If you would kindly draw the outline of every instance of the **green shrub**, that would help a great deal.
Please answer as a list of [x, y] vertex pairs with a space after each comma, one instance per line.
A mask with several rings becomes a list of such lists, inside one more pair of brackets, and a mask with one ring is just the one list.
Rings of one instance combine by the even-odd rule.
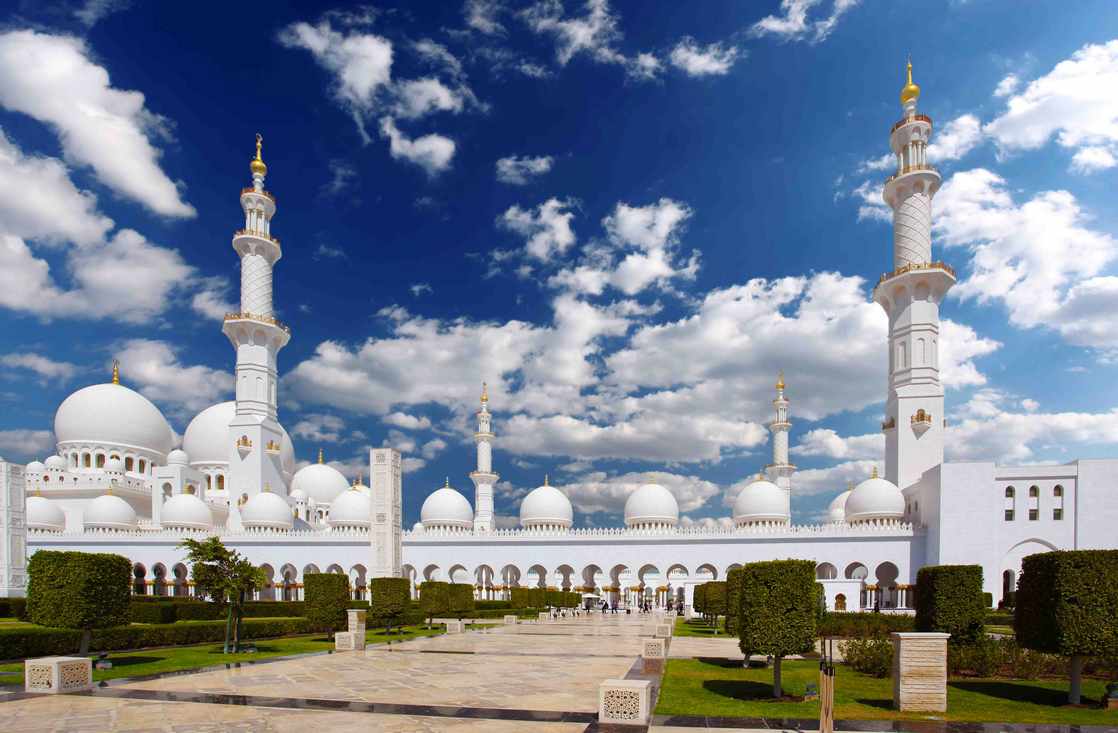
[[984, 607], [988, 609], [993, 608], [993, 594], [988, 592], [983, 592], [983, 599]]
[[332, 573], [311, 573], [304, 576], [304, 590], [305, 594], [304, 611], [307, 620], [313, 630], [334, 631], [347, 628], [347, 616], [346, 611], [350, 604], [350, 590], [348, 578], [344, 575]]
[[27, 566], [29, 580], [28, 584], [27, 615], [32, 622], [44, 626], [87, 630], [121, 625], [129, 622], [132, 566], [128, 559], [120, 555], [40, 550], [31, 556]]
[[999, 604], [999, 608], [1013, 610], [1016, 604], [1016, 591], [1010, 591], [1005, 594], [1003, 599]]
[[981, 565], [944, 565], [940, 566], [926, 566], [918, 571], [915, 596], [916, 610], [915, 622], [916, 630], [922, 632], [939, 632], [951, 634], [950, 642], [954, 644], [965, 644], [974, 643], [985, 636], [984, 623], [986, 612], [983, 600]]
[[474, 589], [472, 585], [468, 584], [451, 584], [449, 588], [449, 610], [451, 615], [460, 619], [471, 614], [474, 609]]
[[410, 597], [410, 580], [406, 578], [380, 577], [369, 580], [370, 600], [370, 616], [378, 620], [385, 628], [389, 629], [394, 625], [399, 626], [405, 614], [411, 606]]
[[1014, 617], [1012, 613], [1000, 612], [995, 611], [987, 614], [985, 618], [986, 625], [992, 625], [1013, 627]]
[[425, 581], [420, 586], [419, 591], [420, 595], [419, 605], [429, 626], [434, 616], [447, 616], [450, 612], [450, 584], [442, 581]]
[[129, 613], [130, 621], [134, 623], [159, 624], [172, 623], [176, 622], [176, 604], [168, 603], [131, 603]]
[[0, 617], [5, 618], [14, 618], [26, 620], [26, 598], [0, 598]]
[[841, 644], [841, 649], [845, 662], [856, 671], [876, 677], [883, 678], [890, 675], [893, 657], [893, 646], [890, 641], [880, 638], [863, 638], [846, 641]]
[[754, 653], [774, 656], [774, 698], [782, 697], [781, 674], [781, 663], [784, 656], [804, 653], [813, 650], [816, 633], [817, 597], [814, 562], [806, 560], [780, 560], [744, 564], [741, 583], [741, 613], [739, 619], [740, 648], [747, 658]]
[[1077, 705], [1080, 701], [1081, 673], [1085, 657], [1090, 655], [1106, 658], [1118, 657], [1118, 550], [1081, 550], [1041, 553], [1024, 558], [1017, 590], [1014, 626], [1018, 643], [1026, 648], [1070, 657], [1070, 679], [1069, 702]]
[[851, 638], [884, 638], [893, 632], [909, 632], [915, 629], [914, 618], [910, 615], [878, 613], [854, 612], [828, 612], [823, 614], [818, 626], [818, 635]]
[[502, 600], [477, 600], [475, 603], [475, 607], [478, 611], [482, 610], [513, 609], [512, 601]]
[[741, 610], [741, 584], [742, 568], [732, 568], [727, 572], [726, 581], [725, 627], [727, 634], [738, 635], [738, 620]]
[[991, 677], [996, 675], [1002, 667], [1005, 651], [1004, 647], [995, 640], [985, 637], [981, 637], [967, 644], [949, 644], [947, 661], [949, 673], [957, 675], [968, 672], [978, 677]]
[[693, 591], [693, 601], [692, 606], [694, 611], [705, 616], [706, 598], [707, 590], [705, 582], [696, 586]]
[[703, 584], [703, 613], [710, 623], [717, 628], [719, 617], [727, 613], [727, 581], [710, 581]]

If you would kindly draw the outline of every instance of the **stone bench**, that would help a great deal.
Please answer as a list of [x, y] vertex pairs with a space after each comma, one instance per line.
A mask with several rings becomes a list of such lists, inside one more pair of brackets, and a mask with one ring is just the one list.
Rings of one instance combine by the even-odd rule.
[[504, 615], [503, 619], [504, 625], [516, 625], [518, 622], [518, 617], [514, 614], [510, 614], [508, 615]]
[[449, 634], [459, 634], [465, 632], [465, 622], [462, 620], [448, 620], [446, 623], [446, 632]]
[[602, 682], [599, 687], [598, 723], [603, 724], [628, 725], [647, 725], [650, 720], [651, 711], [652, 683], [648, 680], [610, 679]]
[[56, 694], [93, 690], [91, 658], [56, 656], [25, 660], [25, 692]]
[[365, 632], [361, 631], [360, 633], [352, 632], [337, 632], [335, 635], [335, 651], [360, 651], [366, 649]]

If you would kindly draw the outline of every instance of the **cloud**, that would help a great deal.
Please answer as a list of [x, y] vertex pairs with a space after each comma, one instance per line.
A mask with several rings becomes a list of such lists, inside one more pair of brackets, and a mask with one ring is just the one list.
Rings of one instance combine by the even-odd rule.
[[727, 74], [739, 56], [739, 50], [735, 47], [726, 47], [719, 43], [712, 43], [703, 47], [698, 45], [694, 38], [684, 36], [670, 52], [670, 60], [673, 65], [682, 70], [689, 76], [696, 77]]
[[755, 23], [751, 29], [751, 35], [757, 37], [772, 35], [783, 41], [806, 41], [810, 43], [817, 43], [826, 39], [834, 29], [843, 15], [859, 4], [859, 0], [834, 0], [829, 16], [812, 21], [808, 19], [809, 12], [821, 4], [823, 0], [782, 0], [781, 5], [782, 15], [770, 15]]
[[1087, 146], [1081, 148], [1074, 154], [1070, 168], [1074, 173], [1089, 174], [1114, 167], [1118, 162], [1113, 151], [1103, 146]]
[[[927, 151], [929, 162], [937, 165], [960, 159], [980, 144], [984, 139], [980, 121], [975, 115], [967, 113], [948, 121], [933, 137], [933, 141], [929, 145]], [[858, 167], [858, 174], [874, 171], [894, 170], [897, 165], [896, 156], [890, 152], [876, 158], [865, 160]], [[878, 183], [864, 182], [864, 186], [872, 185], [881, 188]], [[880, 202], [879, 194], [876, 201]]]
[[390, 154], [395, 159], [402, 159], [415, 164], [423, 169], [432, 178], [449, 167], [456, 150], [456, 143], [449, 138], [434, 133], [411, 139], [399, 130], [391, 117], [386, 117], [381, 120], [381, 134], [390, 140]]
[[47, 430], [16, 429], [0, 430], [0, 450], [7, 459], [17, 458], [26, 461], [37, 460], [56, 453], [56, 443], [52, 432]]
[[539, 261], [546, 261], [563, 254], [575, 243], [576, 238], [570, 224], [575, 214], [570, 210], [575, 204], [570, 200], [561, 200], [553, 197], [533, 209], [523, 209], [516, 205], [510, 207], [498, 220], [498, 224], [519, 235], [525, 239], [525, 250], [528, 256]]
[[484, 35], [493, 36], [500, 36], [506, 34], [506, 28], [498, 21], [498, 16], [504, 9], [502, 3], [495, 0], [466, 0], [463, 10], [467, 26], [471, 29]]
[[561, 0], [541, 0], [520, 12], [520, 16], [536, 34], [553, 36], [556, 44], [556, 60], [560, 66], [565, 66], [576, 56], [584, 55], [595, 62], [622, 66], [630, 78], [645, 80], [653, 78], [662, 66], [653, 54], [644, 52], [630, 58], [617, 50], [614, 45], [622, 39], [618, 27], [620, 18], [611, 11], [608, 0], [588, 0], [584, 3], [585, 15], [574, 17], [564, 17], [564, 9]]
[[146, 109], [144, 95], [135, 91], [122, 91], [111, 86], [107, 69], [91, 61], [83, 41], [69, 36], [56, 36], [29, 30], [19, 30], [0, 34], [0, 105], [28, 115], [51, 126], [58, 133], [67, 161], [90, 166], [99, 180], [117, 193], [139, 202], [154, 212], [167, 217], [194, 217], [196, 210], [181, 198], [178, 186], [159, 167], [160, 152], [149, 139], [153, 136], [168, 137], [168, 121]]
[[1087, 44], [1075, 52], [1071, 57], [1060, 62], [1047, 74], [1030, 82], [1019, 92], [1005, 91], [1006, 110], [984, 127], [985, 133], [994, 139], [1003, 154], [1040, 148], [1054, 137], [1059, 146], [1076, 152], [1079, 161], [1073, 161], [1072, 171], [1089, 172], [1096, 169], [1084, 161], [1106, 159], [1098, 152], [1080, 153], [1087, 148], [1100, 148], [1108, 152], [1112, 161], [1118, 144], [1118, 97], [1105, 91], [1118, 87], [1118, 39], [1104, 44]]
[[148, 339], [129, 339], [115, 349], [113, 355], [120, 363], [122, 380], [153, 401], [170, 407], [177, 412], [190, 415], [227, 398], [233, 390], [234, 382], [233, 375], [226, 371], [201, 365], [186, 365], [180, 362], [181, 347], [163, 341]]
[[291, 428], [290, 433], [293, 437], [301, 438], [318, 443], [336, 443], [342, 440], [341, 434], [345, 427], [344, 421], [340, 418], [333, 415], [323, 414], [308, 414]]
[[496, 164], [496, 177], [498, 181], [512, 185], [525, 185], [531, 179], [545, 174], [551, 170], [554, 159], [550, 156], [528, 157], [509, 156], [498, 160]]
[[439, 438], [435, 438], [425, 442], [421, 448], [421, 452], [424, 458], [429, 460], [434, 458], [447, 447], [447, 442]]
[[324, 243], [320, 243], [314, 252], [312, 256], [315, 260], [330, 259], [347, 259], [348, 257], [344, 249], [328, 245]]
[[89, 29], [97, 24], [100, 20], [112, 14], [128, 8], [131, 4], [131, 0], [84, 0], [80, 7], [73, 10], [72, 15]]
[[421, 79], [404, 81], [399, 83], [396, 88], [397, 100], [393, 108], [395, 115], [405, 119], [417, 119], [437, 111], [457, 113], [464, 109], [464, 99], [436, 78], [422, 78]]
[[856, 459], [877, 460], [884, 454], [885, 446], [884, 434], [880, 432], [857, 436], [840, 436], [832, 429], [818, 428], [804, 433], [792, 450], [793, 455], [813, 456], [851, 460]]
[[197, 282], [198, 289], [191, 298], [191, 308], [196, 312], [206, 317], [216, 320], [222, 320], [226, 314], [238, 311], [240, 307], [227, 299], [229, 288], [229, 283], [224, 277], [201, 278]]
[[331, 175], [331, 180], [322, 187], [322, 194], [328, 196], [336, 196], [350, 189], [353, 182], [359, 177], [355, 168], [350, 162], [339, 159], [330, 160], [328, 165]]
[[430, 429], [431, 423], [429, 419], [425, 417], [413, 415], [397, 411], [387, 415], [382, 419], [386, 424], [393, 425], [400, 428], [411, 430], [423, 430]]
[[715, 484], [692, 475], [684, 475], [661, 471], [632, 472], [614, 476], [601, 472], [594, 472], [581, 476], [558, 487], [571, 501], [575, 509], [582, 514], [604, 513], [610, 515], [622, 515], [625, 502], [629, 495], [643, 484], [652, 483], [660, 484], [669, 490], [676, 499], [681, 512], [691, 512], [702, 508], [710, 498], [720, 494], [720, 488]]
[[56, 380], [63, 383], [74, 377], [80, 369], [77, 365], [64, 361], [54, 360], [42, 355], [33, 353], [11, 353], [0, 357], [0, 364], [8, 367], [25, 369], [34, 373], [40, 377], [43, 383]]
[[875, 466], [881, 472], [884, 461], [883, 452], [871, 459], [845, 461], [829, 467], [797, 470], [792, 476], [793, 494], [793, 502], [798, 497], [814, 496], [821, 494], [828, 494], [835, 496], [846, 490], [851, 481], [856, 484], [870, 477]]
[[433, 293], [433, 288], [429, 283], [423, 282], [418, 283], [414, 283], [408, 287], [413, 296], [418, 298], [423, 295]]
[[994, 92], [994, 96], [999, 98], [1006, 97], [1016, 92], [1020, 85], [1021, 81], [1017, 74], [1010, 73], [999, 82]]

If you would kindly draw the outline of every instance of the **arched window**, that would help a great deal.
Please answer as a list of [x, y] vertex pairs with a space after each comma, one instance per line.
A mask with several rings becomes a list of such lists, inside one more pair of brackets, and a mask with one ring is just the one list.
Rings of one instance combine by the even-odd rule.
[[208, 492], [211, 489], [212, 485], [212, 476], [208, 474], [207, 474], [205, 478], [206, 486]]
[[140, 459], [139, 462], [139, 473], [146, 473], [146, 462], [144, 459]]
[[1056, 485], [1053, 490], [1053, 508], [1052, 512], [1054, 521], [1061, 521], [1063, 518], [1064, 488], [1060, 485]]
[[102, 452], [96, 455], [96, 467], [103, 468], [105, 463], [105, 456]]
[[1035, 521], [1039, 519], [1039, 487], [1035, 485], [1029, 487], [1028, 492], [1029, 499], [1028, 502], [1028, 517], [1030, 521]]
[[839, 593], [835, 597], [834, 607], [835, 611], [846, 611], [846, 595]]
[[1029, 487], [1029, 498], [1039, 498], [1039, 489], [1036, 485]]
[[222, 491], [225, 489], [225, 483], [223, 474], [219, 474], [217, 477], [217, 490]]
[[1008, 486], [1005, 490], [1005, 498], [1014, 498], [1015, 494], [1014, 487]]
[[91, 456], [88, 452], [83, 455], [83, 465], [86, 469], [91, 467]]
[[130, 456], [125, 459], [125, 470], [128, 472], [132, 472], [135, 466], [135, 462], [133, 457]]
[[1059, 498], [1063, 496], [1063, 487], [1060, 485], [1056, 485], [1053, 490], [1053, 496]]
[[171, 483], [164, 483], [162, 486], [162, 490], [164, 497], [171, 497], [173, 489]]
[[1005, 490], [1004, 515], [1004, 520], [1010, 522], [1015, 520], [1015, 490], [1013, 486], [1007, 486]]

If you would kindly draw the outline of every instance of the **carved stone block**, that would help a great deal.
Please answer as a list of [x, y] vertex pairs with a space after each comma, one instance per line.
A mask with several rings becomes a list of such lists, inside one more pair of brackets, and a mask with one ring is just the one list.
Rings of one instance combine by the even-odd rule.
[[364, 632], [366, 628], [366, 611], [361, 609], [347, 609], [348, 622], [348, 626], [347, 630], [352, 633]]
[[83, 657], [70, 657], [58, 656], [25, 660], [25, 691], [50, 694], [58, 694], [85, 691], [93, 688], [91, 659]]
[[947, 641], [950, 635], [945, 633], [919, 632], [891, 633], [894, 648], [892, 670], [894, 707], [900, 711], [929, 712], [945, 712], [947, 708]]
[[516, 625], [518, 621], [518, 617], [514, 614], [503, 615], [503, 621], [504, 625]]
[[599, 687], [599, 703], [598, 720], [599, 724], [647, 725], [650, 719], [652, 683], [648, 680], [611, 679], [601, 683]]
[[540, 612], [538, 618], [539, 622], [545, 622], [550, 620], [551, 616], [549, 612]]
[[658, 638], [671, 638], [673, 629], [671, 624], [657, 624], [655, 635]]
[[448, 634], [459, 634], [465, 632], [465, 622], [461, 620], [448, 620], [446, 623], [446, 630]]
[[362, 631], [361, 633], [349, 632], [337, 632], [335, 635], [335, 651], [360, 651], [366, 648], [365, 633]]

